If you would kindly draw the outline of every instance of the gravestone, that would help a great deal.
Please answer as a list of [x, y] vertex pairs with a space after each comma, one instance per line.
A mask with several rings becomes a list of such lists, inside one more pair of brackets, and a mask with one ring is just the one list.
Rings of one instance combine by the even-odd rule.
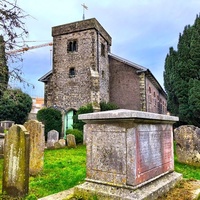
[[40, 122], [36, 120], [30, 120], [24, 124], [25, 128], [26, 128], [30, 135], [30, 162], [29, 171], [30, 175], [34, 175], [34, 176], [41, 172], [43, 170], [44, 162], [44, 150], [45, 146], [44, 131], [44, 125]]
[[75, 195], [88, 199], [94, 195], [96, 195], [98, 199], [123, 199], [130, 200], [151, 199], [155, 199], [159, 196], [168, 191], [182, 176], [174, 171], [173, 140], [173, 128], [172, 126], [179, 118], [170, 116], [138, 111], [120, 109], [116, 110], [79, 115], [79, 119], [83, 120], [86, 124], [84, 127], [84, 132], [86, 140], [87, 152], [87, 173], [86, 182], [74, 188]]
[[4, 148], [4, 138], [5, 134], [4, 131], [4, 127], [0, 126], [0, 158], [1, 158], [5, 157], [3, 156]]
[[192, 125], [184, 125], [179, 127], [174, 130], [176, 146], [176, 150], [177, 158], [179, 162], [191, 165], [200, 167], [200, 128], [196, 127]]
[[47, 148], [55, 148], [55, 143], [58, 142], [59, 138], [59, 134], [58, 131], [54, 130], [52, 130], [48, 132], [47, 139]]
[[2, 189], [3, 193], [6, 192], [9, 196], [16, 197], [22, 197], [28, 194], [29, 182], [29, 165], [30, 141], [29, 134], [23, 125], [13, 125], [9, 130], [7, 134], [5, 134], [4, 158], [3, 175], [3, 180]]
[[4, 152], [4, 140], [5, 134], [4, 133], [0, 133], [0, 158], [1, 158], [5, 157], [3, 156]]
[[2, 126], [0, 126], [0, 133], [4, 133], [4, 127]]
[[67, 137], [67, 146], [70, 148], [76, 148], [76, 143], [75, 136], [72, 134], [68, 134]]
[[0, 121], [0, 126], [4, 128], [4, 130], [7, 130], [7, 132], [9, 128], [13, 125], [14, 125], [15, 122], [13, 121], [6, 120], [4, 121]]
[[65, 147], [66, 145], [66, 140], [65, 139], [61, 139], [58, 141], [61, 146], [61, 147]]

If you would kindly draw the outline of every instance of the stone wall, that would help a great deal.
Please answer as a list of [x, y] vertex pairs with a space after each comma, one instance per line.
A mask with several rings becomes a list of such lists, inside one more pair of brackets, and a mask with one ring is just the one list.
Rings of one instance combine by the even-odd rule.
[[[87, 20], [55, 27], [52, 28], [53, 42], [53, 70], [52, 77], [49, 78], [49, 82], [45, 85], [45, 89], [47, 89], [46, 98], [46, 105], [48, 106], [57, 105], [67, 110], [72, 108], [76, 110], [83, 105], [93, 102], [94, 106], [99, 103], [100, 100], [109, 101], [108, 85], [109, 81], [108, 60], [107, 56], [111, 43], [111, 38], [99, 23], [94, 19]], [[68, 51], [68, 45], [70, 41], [76, 41], [76, 51]], [[101, 56], [101, 44], [104, 44], [105, 50], [105, 56]], [[70, 75], [70, 70], [73, 70], [74, 75]]]

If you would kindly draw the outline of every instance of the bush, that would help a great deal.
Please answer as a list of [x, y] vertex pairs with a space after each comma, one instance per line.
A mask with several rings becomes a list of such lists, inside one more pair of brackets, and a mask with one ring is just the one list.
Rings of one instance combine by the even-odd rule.
[[73, 118], [73, 128], [75, 129], [79, 129], [77, 130], [83, 131], [83, 127], [85, 123], [81, 120], [78, 120], [78, 115], [81, 114], [92, 113], [93, 111], [93, 109], [92, 104], [88, 104], [85, 106], [80, 107], [76, 113]]
[[116, 104], [109, 102], [100, 102], [100, 110], [103, 111], [112, 110], [119, 109], [119, 108]]
[[15, 90], [9, 89], [5, 91], [4, 92], [2, 97], [0, 100], [0, 121], [7, 120], [13, 121], [17, 124], [24, 124], [24, 123], [28, 118], [28, 114], [30, 113], [32, 106], [32, 99], [28, 94], [24, 93], [19, 89], [13, 89]]
[[62, 116], [61, 111], [57, 110], [53, 108], [42, 108], [44, 109], [39, 110], [37, 114], [37, 120], [41, 122], [45, 125], [45, 137], [47, 140], [47, 133], [51, 130], [55, 130], [59, 132], [60, 133], [61, 133], [62, 127]]
[[66, 135], [71, 134], [75, 136], [76, 143], [79, 144], [79, 143], [83, 143], [83, 132], [77, 129], [69, 129], [66, 131]]
[[[76, 129], [83, 131], [83, 127], [85, 123], [81, 120], [78, 120], [78, 115], [81, 114], [92, 113], [93, 111], [93, 109], [92, 104], [88, 104], [85, 106], [80, 107], [76, 113], [73, 118], [74, 122], [73, 124], [73, 128]], [[118, 109], [119, 108], [116, 104], [109, 102], [101, 102], [100, 105], [100, 110], [103, 111]]]

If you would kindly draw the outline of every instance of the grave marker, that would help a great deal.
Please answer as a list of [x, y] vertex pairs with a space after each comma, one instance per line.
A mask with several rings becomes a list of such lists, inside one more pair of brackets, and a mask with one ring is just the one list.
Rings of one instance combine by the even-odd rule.
[[84, 132], [86, 140], [87, 152], [87, 173], [86, 182], [74, 188], [75, 195], [79, 196], [80, 195], [84, 198], [92, 197], [92, 195], [97, 195], [97, 199], [123, 199], [130, 200], [151, 199], [155, 199], [174, 185], [182, 177], [180, 174], [173, 172], [174, 168], [173, 145], [173, 131], [172, 124], [178, 120], [178, 118], [170, 116], [131, 110], [120, 109], [116, 110], [78, 115], [80, 119], [87, 123], [84, 127]]
[[58, 142], [59, 138], [59, 134], [58, 131], [54, 130], [52, 130], [48, 132], [47, 139], [47, 148], [54, 148], [55, 143]]
[[67, 146], [70, 148], [76, 148], [76, 143], [75, 136], [72, 134], [68, 134], [67, 137]]
[[45, 146], [44, 131], [44, 125], [40, 122], [36, 120], [30, 120], [24, 124], [25, 128], [26, 128], [30, 135], [30, 162], [29, 171], [30, 175], [36, 175], [42, 171], [43, 170], [44, 160], [44, 150]]
[[182, 125], [174, 130], [175, 139], [176, 145], [176, 152], [177, 158], [179, 162], [194, 166], [200, 167], [200, 128], [192, 125]]
[[4, 133], [0, 133], [0, 158], [1, 158], [5, 157], [3, 156], [4, 152], [4, 140], [5, 134]]
[[28, 194], [29, 182], [29, 165], [30, 141], [29, 134], [23, 125], [13, 125], [9, 130], [7, 134], [5, 134], [5, 140], [4, 157], [3, 178], [2, 191], [7, 193], [9, 196], [18, 197], [22, 197]]

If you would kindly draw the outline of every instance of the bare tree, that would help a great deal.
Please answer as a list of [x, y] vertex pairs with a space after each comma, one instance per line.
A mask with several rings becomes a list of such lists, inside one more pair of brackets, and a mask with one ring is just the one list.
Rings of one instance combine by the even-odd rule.
[[[29, 15], [25, 13], [26, 12], [17, 5], [17, 0], [0, 0], [0, 37], [1, 35], [0, 42], [0, 78], [2, 78], [3, 77], [4, 84], [6, 79], [4, 77], [8, 77], [11, 79], [17, 80], [20, 82], [25, 82], [22, 76], [22, 73], [20, 65], [20, 61], [22, 61], [21, 53], [9, 54], [8, 52], [22, 46], [22, 43], [18, 43], [18, 41], [24, 41], [24, 39], [28, 36], [28, 32], [26, 28], [24, 20]], [[8, 58], [10, 64], [11, 62], [11, 66], [9, 66], [9, 72], [7, 67], [8, 63]], [[5, 83], [4, 86], [6, 85]]]
[[23, 9], [19, 8], [17, 4], [17, 0], [8, 0], [10, 1], [4, 0], [0, 0], [0, 33], [3, 37], [5, 42], [5, 49], [8, 51], [14, 49], [17, 45], [18, 47], [17, 39], [20, 38], [21, 42], [28, 34], [28, 30], [27, 32], [24, 20], [27, 16], [28, 16]]

